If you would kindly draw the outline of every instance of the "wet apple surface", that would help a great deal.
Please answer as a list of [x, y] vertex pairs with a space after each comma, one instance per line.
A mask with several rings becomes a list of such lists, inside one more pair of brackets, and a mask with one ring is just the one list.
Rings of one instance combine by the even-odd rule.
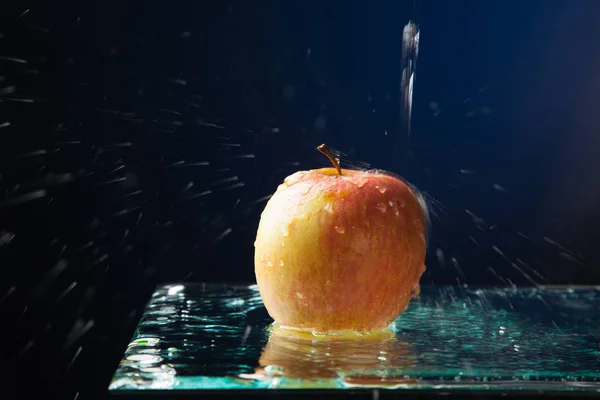
[[382, 171], [341, 170], [334, 162], [335, 168], [326, 168], [297, 172], [286, 178], [268, 202], [261, 216], [255, 244], [255, 271], [260, 294], [271, 317], [283, 327], [330, 334], [346, 331], [362, 332], [384, 329], [406, 308], [412, 295], [419, 292], [418, 282], [425, 269], [426, 233], [424, 211], [415, 193], [405, 182]]

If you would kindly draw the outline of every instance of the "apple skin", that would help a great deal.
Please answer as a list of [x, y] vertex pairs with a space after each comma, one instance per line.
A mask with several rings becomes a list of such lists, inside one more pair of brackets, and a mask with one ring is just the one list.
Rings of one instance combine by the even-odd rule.
[[426, 227], [424, 209], [416, 195], [405, 182], [383, 171], [342, 170], [342, 176], [333, 167], [297, 172], [287, 177], [267, 203], [260, 219], [255, 245], [255, 273], [260, 294], [270, 316], [284, 328], [327, 334], [337, 334], [343, 332], [368, 332], [386, 328], [406, 309], [412, 295], [419, 294], [419, 280], [425, 269], [424, 262], [426, 250]]

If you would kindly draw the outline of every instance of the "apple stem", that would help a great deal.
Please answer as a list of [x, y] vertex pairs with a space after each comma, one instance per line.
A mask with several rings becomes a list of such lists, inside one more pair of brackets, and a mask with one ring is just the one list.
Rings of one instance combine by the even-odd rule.
[[327, 157], [332, 163], [340, 176], [342, 175], [342, 171], [340, 166], [339, 163], [339, 159], [335, 157], [334, 156], [330, 149], [325, 145], [327, 144], [322, 144], [316, 148]]

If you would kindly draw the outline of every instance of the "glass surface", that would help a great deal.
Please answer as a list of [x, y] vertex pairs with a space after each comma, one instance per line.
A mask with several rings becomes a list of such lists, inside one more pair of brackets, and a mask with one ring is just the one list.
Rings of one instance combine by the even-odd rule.
[[249, 287], [201, 284], [162, 285], [154, 293], [110, 385], [110, 391], [163, 389], [186, 390], [229, 389], [345, 388], [368, 387], [414, 389], [600, 391], [600, 287], [476, 288], [457, 286], [424, 286], [420, 295], [392, 325], [389, 333], [348, 339], [305, 335], [301, 337], [273, 328], [255, 285]]

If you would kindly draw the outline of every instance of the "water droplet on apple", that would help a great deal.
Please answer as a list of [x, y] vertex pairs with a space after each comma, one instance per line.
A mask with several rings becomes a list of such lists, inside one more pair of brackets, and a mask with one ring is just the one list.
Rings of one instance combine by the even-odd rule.
[[399, 202], [401, 208], [404, 208], [405, 206], [406, 205], [404, 200], [402, 199], [400, 199]]
[[366, 184], [368, 181], [369, 180], [365, 178], [361, 178], [356, 182], [358, 183], [356, 183], [359, 188], [361, 188], [366, 185]]
[[316, 337], [323, 337], [327, 336], [327, 332], [323, 332], [316, 330], [312, 330], [312, 335]]
[[389, 204], [395, 216], [398, 216], [400, 212], [399, 213], [398, 204], [396, 201], [390, 201]]
[[345, 232], [345, 228], [342, 226], [335, 226], [335, 231], [341, 234], [344, 234]]
[[264, 262], [265, 260], [264, 256], [261, 256], [260, 259], [261, 262]]
[[380, 202], [380, 203], [377, 204], [376, 207], [380, 212], [385, 213], [387, 209], [385, 204]]
[[270, 261], [268, 261], [267, 264], [268, 267], [272, 267], [273, 265], [274, 264]]
[[283, 241], [281, 241], [281, 247], [285, 247], [285, 242]]
[[284, 228], [283, 230], [282, 228], [282, 234], [285, 238], [286, 237], [290, 235], [289, 229], [288, 228]]
[[284, 266], [284, 261], [282, 260], [279, 261], [279, 266], [282, 267]]
[[413, 287], [412, 291], [411, 296], [413, 299], [417, 297], [420, 293], [420, 285], [418, 283]]
[[310, 214], [308, 213], [300, 215], [299, 215], [295, 217], [290, 221], [289, 225], [291, 226], [292, 223], [299, 220], [307, 220], [310, 218]]
[[311, 186], [307, 186], [301, 191], [301, 195], [306, 195], [310, 191], [312, 187]]
[[325, 206], [324, 209], [324, 210], [330, 214], [333, 214], [334, 212], [333, 208], [333, 204], [328, 202]]
[[297, 298], [299, 299], [303, 299], [303, 295], [299, 292], [297, 292], [295, 293]]
[[383, 194], [387, 191], [387, 188], [378, 186], [375, 186], [378, 191]]
[[341, 190], [341, 189], [337, 191], [337, 195], [340, 200], [345, 200], [343, 199], [349, 195], [349, 191], [347, 190]]

